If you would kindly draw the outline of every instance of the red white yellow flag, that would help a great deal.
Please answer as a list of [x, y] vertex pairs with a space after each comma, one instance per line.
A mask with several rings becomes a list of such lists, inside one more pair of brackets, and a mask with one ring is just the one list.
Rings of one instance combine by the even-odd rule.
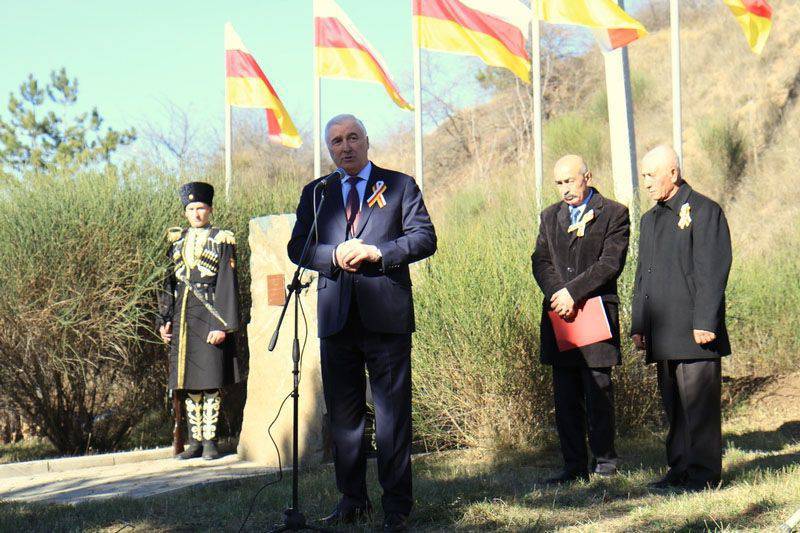
[[226, 84], [226, 103], [231, 106], [249, 108], [264, 108], [266, 112], [269, 139], [273, 142], [294, 148], [301, 146], [302, 142], [299, 134], [286, 110], [274, 89], [254, 58], [233, 28], [229, 21], [225, 26]]
[[477, 56], [490, 66], [507, 68], [525, 82], [530, 83], [531, 61], [525, 45], [531, 18], [531, 10], [518, 0], [414, 0], [414, 23], [418, 25], [418, 45], [422, 48], [460, 54]]
[[647, 34], [645, 27], [637, 20], [630, 16], [615, 2], [611, 0], [539, 0], [539, 11], [541, 20], [555, 24], [567, 24], [583, 26], [592, 29], [599, 44], [604, 50], [609, 51], [629, 44]]
[[346, 14], [333, 0], [314, 0], [315, 50], [317, 60], [317, 72], [319, 77], [346, 79], [379, 83], [384, 87], [390, 97], [399, 107], [410, 110], [414, 107], [403, 99], [396, 85], [390, 77], [382, 59], [378, 53], [361, 34]]
[[772, 8], [766, 0], [722, 0], [729, 8], [742, 28], [752, 51], [757, 54], [761, 54], [770, 33], [772, 22]]

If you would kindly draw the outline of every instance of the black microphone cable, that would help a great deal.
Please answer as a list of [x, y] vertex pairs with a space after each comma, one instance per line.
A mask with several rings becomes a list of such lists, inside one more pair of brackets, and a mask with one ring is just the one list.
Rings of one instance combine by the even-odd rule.
[[[258, 497], [265, 489], [278, 483], [283, 480], [283, 471], [280, 450], [271, 432], [272, 428], [279, 418], [283, 408], [287, 401], [292, 395], [294, 391], [294, 387], [282, 401], [273, 420], [268, 427], [267, 433], [274, 447], [278, 460], [278, 474], [276, 478], [267, 482], [261, 486], [252, 498], [246, 515], [237, 533], [242, 533], [251, 515]], [[315, 233], [314, 244], [310, 256], [313, 257], [319, 244], [318, 232], [317, 205], [316, 191], [321, 185], [323, 190], [323, 194], [328, 185], [328, 180], [334, 176], [341, 176], [341, 172], [338, 168], [336, 171], [316, 184], [312, 193], [314, 218], [312, 226]], [[302, 362], [308, 339], [308, 322], [302, 301], [299, 297], [299, 293], [295, 294], [303, 318], [304, 328], [304, 338], [299, 359], [298, 390], [302, 380]], [[302, 277], [308, 269], [302, 265], [305, 255], [300, 258], [301, 269], [298, 278], [302, 280]]]

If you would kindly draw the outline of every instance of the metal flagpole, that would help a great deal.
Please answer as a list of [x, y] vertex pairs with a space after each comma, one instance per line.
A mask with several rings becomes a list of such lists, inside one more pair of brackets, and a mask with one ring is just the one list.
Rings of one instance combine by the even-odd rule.
[[[321, 81], [319, 76], [318, 59], [318, 55], [316, 45], [316, 29], [314, 23], [313, 48], [313, 112], [314, 160], [314, 179], [321, 177]], [[316, 7], [316, 1], [313, 1], [313, 16], [315, 17], [317, 12]]]
[[533, 87], [533, 132], [535, 152], [534, 158], [536, 199], [536, 210], [537, 214], [542, 211], [543, 164], [543, 146], [542, 113], [541, 61], [540, 38], [540, 21], [538, 5], [539, 0], [531, 0], [531, 56], [532, 60], [531, 77], [531, 83]]
[[673, 107], [673, 146], [678, 155], [679, 162], [683, 166], [682, 135], [681, 89], [681, 54], [680, 31], [680, 21], [679, 0], [670, 0], [671, 40], [672, 72], [673, 97], [672, 101]]
[[[416, 182], [422, 191], [424, 186], [423, 161], [422, 109], [421, 88], [421, 53], [419, 43], [419, 25], [418, 18], [414, 17], [413, 3], [412, 5], [412, 38], [413, 60], [414, 94], [414, 127], [415, 149], [415, 172]], [[415, 4], [419, 0], [414, 0]]]
[[230, 103], [227, 76], [227, 53], [226, 53], [224, 66], [223, 64], [225, 79], [225, 165], [225, 194], [226, 200], [229, 200], [232, 182], [232, 111]]
[[228, 103], [227, 94], [227, 82], [226, 85], [225, 123], [225, 195], [226, 199], [229, 199], [231, 191], [232, 181], [232, 109]]
[[[606, 73], [606, 85], [611, 147], [612, 171], [614, 182], [616, 199], [629, 206], [633, 223], [638, 222], [638, 179], [636, 146], [630, 72], [627, 46], [603, 54]], [[617, 4], [625, 10], [624, 0], [616, 0]]]

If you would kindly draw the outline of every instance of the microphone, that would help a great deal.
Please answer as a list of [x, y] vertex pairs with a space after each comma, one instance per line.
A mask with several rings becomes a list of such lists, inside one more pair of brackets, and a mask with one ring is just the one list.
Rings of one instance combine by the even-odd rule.
[[321, 187], [324, 191], [332, 180], [341, 179], [346, 175], [341, 168], [337, 168], [334, 172], [323, 178], [317, 183], [316, 187]]

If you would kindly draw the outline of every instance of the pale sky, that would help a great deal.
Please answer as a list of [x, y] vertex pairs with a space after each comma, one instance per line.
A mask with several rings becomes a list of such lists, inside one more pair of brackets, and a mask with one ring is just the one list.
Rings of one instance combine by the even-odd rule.
[[[3, 29], [0, 33], [2, 64], [0, 71], [0, 113], [6, 113], [7, 96], [31, 73], [45, 82], [51, 70], [65, 66], [69, 75], [80, 80], [78, 106], [84, 110], [96, 105], [109, 124], [118, 129], [164, 120], [163, 102], [170, 101], [191, 112], [194, 122], [222, 132], [224, 80], [223, 25], [230, 20], [277, 91], [299, 129], [310, 129], [312, 113], [312, 0], [239, 0], [232, 2], [201, 0], [139, 0], [132, 2], [89, 0], [1, 0]], [[341, 7], [387, 62], [388, 69], [406, 99], [413, 102], [411, 87], [411, 0], [337, 0]], [[380, 138], [400, 126], [412, 127], [412, 113], [395, 107], [380, 85], [339, 80], [323, 80], [322, 120], [345, 111], [363, 116], [373, 138]], [[449, 77], [472, 73], [480, 61], [455, 55], [423, 52], [423, 61], [434, 60], [439, 81], [446, 89]], [[476, 81], [468, 94], [454, 95], [465, 106], [483, 97]], [[634, 7], [646, 0], [626, 3]]]

